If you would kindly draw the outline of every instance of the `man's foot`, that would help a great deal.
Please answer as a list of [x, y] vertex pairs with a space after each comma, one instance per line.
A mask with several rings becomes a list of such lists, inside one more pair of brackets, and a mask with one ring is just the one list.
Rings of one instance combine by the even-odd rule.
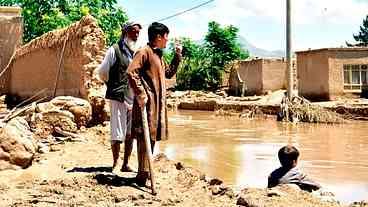
[[148, 178], [148, 172], [140, 172], [142, 173], [138, 173], [136, 177], [136, 184], [141, 187], [146, 187], [146, 185], [147, 187], [146, 182]]
[[130, 167], [127, 165], [123, 165], [120, 171], [123, 172], [134, 172], [134, 170]]
[[115, 161], [117, 162], [113, 163], [111, 171], [112, 173], [117, 174], [119, 171], [119, 167], [118, 167], [120, 162], [119, 161]]

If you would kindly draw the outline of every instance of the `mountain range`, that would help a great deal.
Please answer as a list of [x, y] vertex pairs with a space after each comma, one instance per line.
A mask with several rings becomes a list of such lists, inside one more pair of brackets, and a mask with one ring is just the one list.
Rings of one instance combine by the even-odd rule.
[[271, 57], [275, 58], [280, 57], [285, 57], [285, 51], [279, 50], [271, 51], [259, 48], [250, 43], [247, 39], [239, 35], [238, 40], [240, 44], [243, 49], [248, 50], [250, 57], [263, 57], [261, 58], [267, 57]]

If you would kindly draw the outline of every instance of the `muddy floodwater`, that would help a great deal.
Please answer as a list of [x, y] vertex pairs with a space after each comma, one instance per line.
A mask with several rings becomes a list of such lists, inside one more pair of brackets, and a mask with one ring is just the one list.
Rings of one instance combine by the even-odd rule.
[[321, 183], [324, 187], [333, 192], [339, 200], [345, 203], [368, 199], [368, 122], [356, 122], [340, 125], [310, 124], [290, 124], [277, 122], [273, 120], [241, 120], [237, 118], [221, 117], [215, 116], [213, 112], [191, 111], [180, 111], [169, 113], [170, 140], [166, 142], [161, 142], [159, 151], [165, 152], [170, 158], [183, 162], [201, 170], [209, 176], [222, 178], [228, 184], [237, 187], [267, 187], [267, 177], [271, 171], [279, 166], [277, 155], [279, 148], [288, 143], [295, 145], [301, 152], [299, 166], [312, 178]]

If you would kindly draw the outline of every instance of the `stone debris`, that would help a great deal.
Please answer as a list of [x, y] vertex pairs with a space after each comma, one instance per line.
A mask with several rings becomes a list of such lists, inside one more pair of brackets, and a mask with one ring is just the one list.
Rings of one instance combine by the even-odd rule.
[[[54, 144], [61, 143], [67, 141], [84, 141], [84, 139], [76, 135], [78, 128], [87, 126], [92, 117], [92, 109], [90, 104], [86, 100], [69, 96], [67, 97], [57, 97], [49, 102], [36, 104], [36, 103], [31, 104], [24, 108], [19, 109], [21, 113], [15, 112], [16, 116], [10, 119], [0, 130], [0, 170], [17, 167], [25, 168], [30, 166], [36, 153], [46, 153], [51, 150], [50, 146]], [[61, 138], [53, 137], [53, 135], [65, 136], [70, 138]]]
[[16, 117], [7, 123], [4, 128], [0, 129], [0, 170], [12, 168], [18, 166], [22, 168], [25, 168], [31, 165], [34, 156], [38, 149], [34, 136], [26, 120], [20, 117]]

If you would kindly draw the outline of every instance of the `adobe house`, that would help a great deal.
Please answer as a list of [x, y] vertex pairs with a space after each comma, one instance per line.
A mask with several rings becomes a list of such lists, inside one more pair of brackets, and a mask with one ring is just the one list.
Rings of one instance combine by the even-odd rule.
[[[5, 68], [8, 64], [16, 48], [21, 45], [22, 41], [23, 27], [23, 23], [21, 15], [21, 8], [17, 7], [5, 7], [1, 6], [0, 9], [0, 73], [1, 75]], [[5, 82], [0, 82], [0, 94], [6, 92], [5, 86], [6, 86]], [[4, 74], [0, 76], [6, 75]]]
[[104, 35], [102, 31], [98, 26], [96, 20], [91, 16], [87, 16], [66, 28], [52, 31], [45, 34], [33, 40], [17, 49], [6, 70], [6, 76], [0, 78], [6, 89], [5, 93], [20, 100], [29, 98], [41, 91], [46, 91], [39, 98], [45, 97], [49, 99], [54, 98], [54, 91], [56, 96], [66, 95], [88, 99], [91, 89], [96, 88], [95, 84], [103, 84], [96, 81], [93, 71], [98, 65], [98, 57], [103, 53], [105, 45]]
[[297, 56], [299, 94], [311, 100], [335, 100], [337, 97], [354, 94], [360, 94], [361, 92], [362, 85], [367, 83], [368, 77], [367, 78], [368, 70], [368, 48], [358, 47], [360, 48], [327, 48], [303, 51], [296, 52]]
[[287, 65], [284, 59], [269, 58], [271, 59], [259, 59], [255, 59], [245, 60], [238, 61], [233, 64], [230, 74], [229, 81], [229, 95], [241, 95], [243, 90], [244, 95], [259, 95], [263, 94], [268, 91], [272, 91], [281, 89], [285, 88], [286, 82], [286, 71]]

